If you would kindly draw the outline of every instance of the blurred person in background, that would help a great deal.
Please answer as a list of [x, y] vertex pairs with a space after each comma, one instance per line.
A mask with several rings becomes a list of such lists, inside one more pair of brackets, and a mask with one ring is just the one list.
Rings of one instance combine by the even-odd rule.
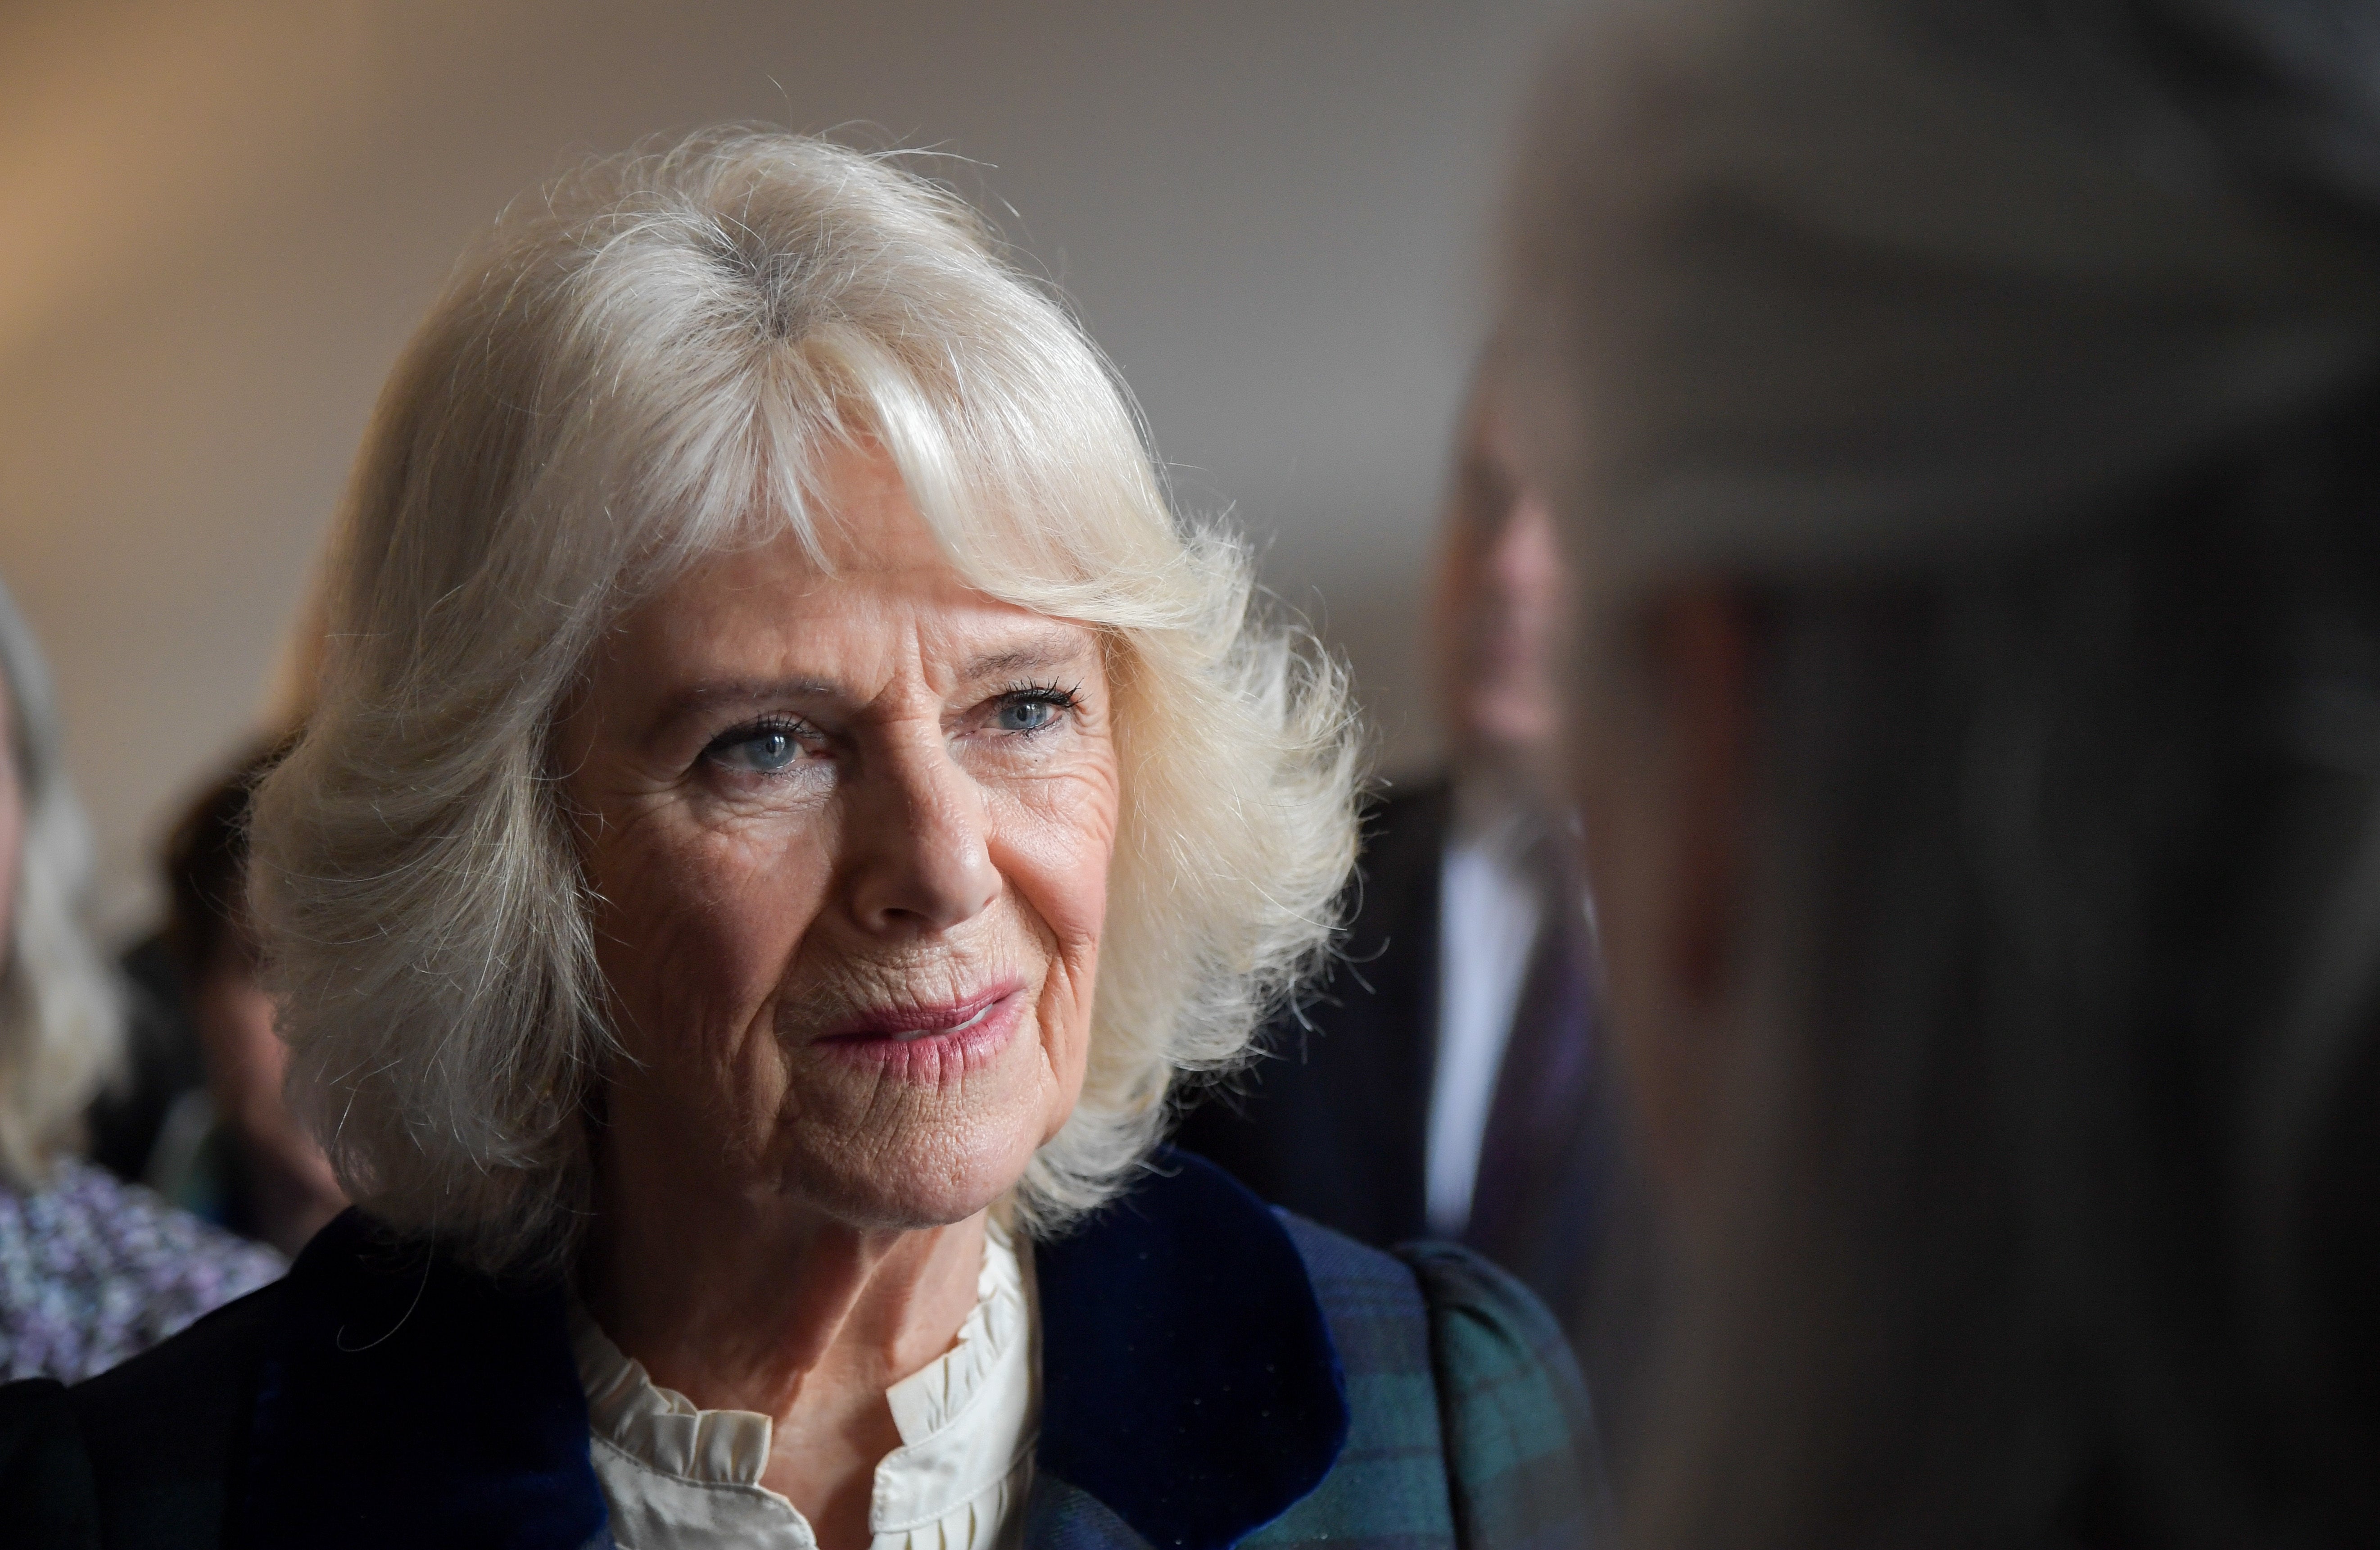
[[90, 847], [79, 811], [67, 782], [47, 673], [30, 632], [4, 591], [0, 591], [0, 676], [7, 736], [0, 751], [0, 938], [7, 946], [0, 981], [0, 1376], [76, 1379], [100, 1372], [169, 1336], [205, 1312], [275, 1278], [280, 1259], [203, 1224], [75, 1156], [90, 1102], [118, 1068], [123, 1043], [121, 994], [81, 915]]
[[1614, 1026], [1681, 1240], [1682, 1268], [1641, 1466], [1622, 1489], [1631, 1543], [1688, 1550], [1717, 1546], [2374, 1544], [2380, 1535], [2380, 8], [2334, 0], [2166, 0], [2120, 6], [1939, 6], [1920, 0], [1670, 0], [1599, 6], [1536, 110], [1513, 189], [1505, 303], [1521, 469], [1554, 503], [1581, 586], [1574, 753]]
[[1390, 787], [1367, 809], [1359, 876], [1346, 901], [1351, 921], [1327, 991], [1279, 1019], [1266, 1035], [1269, 1057], [1196, 1107], [1181, 1129], [1181, 1143], [1222, 1164], [1261, 1194], [1376, 1244], [1432, 1237], [1466, 1242], [1515, 1273], [1558, 1309], [1585, 1310], [1613, 1163], [1596, 1053], [1592, 944], [1575, 854], [1575, 826], [1547, 779], [1560, 722], [1555, 673], [1565, 578], [1550, 513], [1513, 474], [1492, 350], [1476, 372], [1462, 422], [1435, 571], [1430, 659], [1450, 757], [1444, 775]]
[[[232, 986], [254, 983], [256, 965], [237, 951], [247, 940], [245, 878], [247, 793], [290, 735], [254, 738], [177, 818], [159, 857], [167, 918], [124, 950], [117, 960], [126, 997], [124, 1068], [102, 1092], [87, 1116], [88, 1157], [128, 1181], [147, 1184], [202, 1218], [294, 1252], [320, 1205], [321, 1165], [289, 1149], [298, 1133], [272, 1124], [259, 1129], [268, 1141], [240, 1143], [221, 1116], [260, 1104], [267, 1088], [250, 1085], [244, 1099], [211, 1092], [211, 1047], [228, 1053], [247, 1043], [230, 1029], [244, 1022], [252, 1034], [264, 1031], [264, 1004], [232, 992]], [[325, 643], [319, 588], [313, 588], [284, 645], [267, 690], [261, 724], [280, 729], [303, 726], [318, 690]], [[248, 1186], [249, 1153], [272, 1178], [263, 1194], [289, 1208], [265, 1204]], [[197, 1001], [202, 996], [212, 1009], [212, 1034], [202, 1029]], [[240, 1062], [261, 1080], [264, 1065]], [[257, 1044], [267, 1063], [282, 1057]]]
[[204, 1083], [182, 1094], [167, 1114], [146, 1167], [147, 1181], [169, 1201], [197, 1215], [293, 1255], [347, 1202], [324, 1153], [289, 1108], [283, 1094], [288, 1051], [274, 1031], [273, 1000], [262, 984], [247, 891], [247, 825], [251, 792], [287, 745], [279, 740], [249, 750], [187, 810], [169, 838], [165, 858], [170, 909], [164, 938], [176, 971], [180, 1005], [203, 1055]]
[[207, 1077], [203, 1051], [188, 1017], [181, 974], [168, 941], [168, 932], [161, 926], [141, 935], [117, 956], [116, 966], [124, 996], [124, 1057], [120, 1070], [99, 1093], [84, 1120], [89, 1141], [83, 1155], [128, 1182], [146, 1183], [170, 1117], [189, 1113], [182, 1101], [203, 1090]]

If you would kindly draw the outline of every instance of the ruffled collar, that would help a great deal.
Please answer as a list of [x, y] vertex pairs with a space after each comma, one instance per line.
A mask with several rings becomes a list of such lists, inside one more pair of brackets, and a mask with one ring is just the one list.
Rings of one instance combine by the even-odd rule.
[[[1023, 1493], [1038, 1410], [1038, 1377], [1031, 1290], [1026, 1267], [1011, 1236], [989, 1223], [976, 1302], [949, 1352], [891, 1386], [886, 1397], [903, 1444], [879, 1464], [870, 1522], [879, 1547], [898, 1546], [923, 1530], [934, 1544], [989, 1544]], [[770, 1417], [752, 1411], [700, 1409], [677, 1391], [655, 1384], [642, 1364], [622, 1352], [581, 1305], [572, 1304], [571, 1339], [594, 1435], [638, 1469], [608, 1468], [601, 1456], [597, 1471], [618, 1515], [669, 1516], [668, 1498], [682, 1485], [727, 1487], [736, 1496], [762, 1495], [745, 1508], [769, 1519], [798, 1514], [785, 1499], [761, 1486], [774, 1430]], [[647, 1471], [674, 1483], [667, 1486], [641, 1478]], [[808, 1537], [803, 1522], [794, 1537]]]

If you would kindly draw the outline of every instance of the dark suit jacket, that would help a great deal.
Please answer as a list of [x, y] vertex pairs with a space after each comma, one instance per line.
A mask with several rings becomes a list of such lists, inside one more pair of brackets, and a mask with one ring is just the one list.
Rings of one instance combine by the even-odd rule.
[[1177, 1132], [1176, 1143], [1217, 1162], [1261, 1196], [1367, 1243], [1383, 1246], [1427, 1236], [1425, 1153], [1439, 1004], [1439, 920], [1441, 860], [1453, 809], [1450, 786], [1432, 782], [1390, 790], [1368, 810], [1348, 931], [1337, 964], [1311, 1001], [1275, 1020], [1265, 1035], [1267, 1056], [1246, 1073], [1198, 1102]]
[[[1439, 1006], [1440, 874], [1454, 804], [1448, 784], [1432, 781], [1390, 791], [1369, 810], [1343, 953], [1317, 997], [1267, 1030], [1265, 1058], [1193, 1107], [1176, 1135], [1177, 1143], [1218, 1162], [1260, 1195], [1378, 1247], [1427, 1237], [1425, 1155]], [[1625, 1405], [1653, 1297], [1650, 1226], [1624, 1140], [1624, 1105], [1596, 1032], [1592, 948], [1578, 920], [1563, 970], [1574, 975], [1572, 1007], [1587, 1019], [1585, 1091], [1548, 1085], [1548, 1096], [1576, 1109], [1547, 1120], [1523, 1190], [1481, 1198], [1475, 1210], [1472, 1241], [1532, 1288], [1564, 1320], [1607, 1419], [1614, 1399]], [[1533, 958], [1530, 985], [1550, 963]], [[1525, 1046], [1524, 1030], [1515, 1027], [1512, 1050]]]
[[[1332, 1544], [1378, 1550], [1591, 1543], [1602, 1520], [1583, 1389], [1559, 1335], [1526, 1291], [1475, 1257], [1446, 1248], [1390, 1257], [1268, 1208], [1196, 1158], [1161, 1154], [1143, 1184], [1069, 1237], [1035, 1246], [1045, 1399], [1023, 1538], [1033, 1550], [1123, 1550]], [[420, 1546], [587, 1550], [612, 1544], [560, 1286], [502, 1284], [382, 1236], [353, 1211], [323, 1230], [284, 1281], [231, 1305], [125, 1365], [68, 1390], [46, 1379], [0, 1386], [0, 1538], [14, 1550], [420, 1550]]]

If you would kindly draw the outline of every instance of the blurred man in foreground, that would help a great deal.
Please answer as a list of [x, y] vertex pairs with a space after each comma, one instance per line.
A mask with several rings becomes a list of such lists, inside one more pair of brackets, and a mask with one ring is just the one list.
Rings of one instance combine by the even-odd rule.
[[1582, 581], [1574, 756], [1616, 1029], [1683, 1249], [1652, 1424], [1626, 1499], [1632, 1543], [1663, 1546], [2374, 1544], [2380, 1529], [2380, 13], [2368, 4], [2171, 0], [2118, 7], [1949, 6], [1876, 0], [1671, 0], [1605, 6], [1544, 95], [1516, 187], [1506, 303], [1522, 471], [1552, 498]]

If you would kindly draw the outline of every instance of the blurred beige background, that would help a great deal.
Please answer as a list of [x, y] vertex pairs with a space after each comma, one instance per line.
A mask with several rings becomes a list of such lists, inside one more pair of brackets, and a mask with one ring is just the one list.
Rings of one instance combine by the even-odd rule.
[[115, 930], [137, 928], [156, 899], [148, 860], [175, 806], [250, 727], [381, 378], [456, 251], [506, 198], [578, 156], [720, 118], [748, 118], [956, 154], [947, 171], [1073, 297], [1139, 395], [1186, 505], [1232, 510], [1264, 547], [1269, 580], [1354, 661], [1390, 767], [1427, 758], [1434, 739], [1421, 692], [1420, 589], [1451, 418], [1480, 316], [1486, 223], [1512, 110], [1558, 7], [1552, 0], [1200, 0], [1200, 4], [716, 3], [21, 0], [0, 9], [0, 568], [48, 646], [63, 690], [74, 770], [102, 840], [104, 912]]

